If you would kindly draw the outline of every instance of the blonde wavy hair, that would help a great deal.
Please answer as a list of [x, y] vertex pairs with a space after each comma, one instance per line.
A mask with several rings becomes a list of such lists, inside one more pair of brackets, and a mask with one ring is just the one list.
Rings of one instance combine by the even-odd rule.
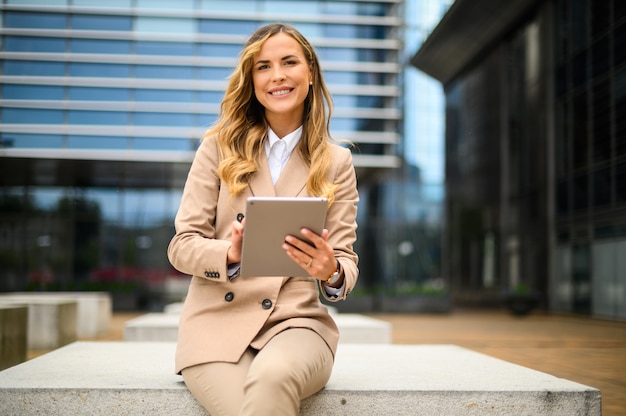
[[296, 150], [311, 168], [307, 182], [307, 190], [310, 195], [326, 197], [331, 204], [338, 186], [328, 180], [330, 161], [330, 119], [332, 112], [332, 99], [323, 79], [317, 55], [313, 47], [303, 35], [290, 25], [274, 23], [262, 27], [252, 34], [240, 54], [239, 61], [231, 76], [220, 107], [220, 114], [215, 124], [205, 133], [204, 138], [216, 134], [222, 154], [222, 160], [218, 167], [218, 173], [221, 179], [229, 188], [231, 196], [241, 194], [247, 186], [250, 178], [259, 168], [259, 158], [264, 150], [263, 142], [267, 134], [268, 126], [265, 116], [264, 108], [255, 97], [252, 76], [254, 58], [260, 51], [265, 41], [276, 34], [284, 33], [294, 38], [300, 45], [311, 70], [312, 82], [304, 104], [302, 137]]

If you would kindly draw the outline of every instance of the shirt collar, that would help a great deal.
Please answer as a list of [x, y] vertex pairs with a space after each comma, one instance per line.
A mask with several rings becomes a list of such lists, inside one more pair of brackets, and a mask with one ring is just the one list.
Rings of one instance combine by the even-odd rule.
[[301, 138], [302, 134], [303, 126], [300, 126], [299, 128], [288, 134], [281, 139], [280, 139], [272, 129], [268, 127], [268, 140], [264, 143], [266, 143], [265, 148], [268, 155], [271, 148], [277, 141], [282, 140], [286, 145], [286, 154], [290, 154], [295, 148]]

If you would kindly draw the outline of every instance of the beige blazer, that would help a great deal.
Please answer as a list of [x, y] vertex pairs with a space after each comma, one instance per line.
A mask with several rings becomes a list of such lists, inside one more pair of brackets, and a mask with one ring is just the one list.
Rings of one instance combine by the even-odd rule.
[[[237, 362], [249, 346], [260, 349], [276, 334], [287, 328], [298, 327], [310, 328], [321, 336], [335, 354], [339, 336], [337, 327], [320, 301], [319, 281], [309, 276], [243, 278], [228, 279], [226, 259], [230, 243], [231, 225], [239, 213], [244, 213], [246, 199], [250, 196], [308, 196], [306, 188], [308, 169], [298, 153], [294, 151], [277, 182], [273, 186], [266, 156], [263, 151], [260, 169], [251, 179], [248, 188], [242, 195], [231, 198], [226, 185], [221, 183], [216, 172], [220, 157], [216, 137], [208, 137], [202, 141], [190, 169], [175, 222], [176, 232], [168, 248], [168, 259], [177, 270], [192, 276], [180, 320], [175, 365], [176, 372], [193, 365], [214, 361]], [[336, 256], [345, 271], [345, 289], [342, 297], [331, 299], [321, 290], [322, 295], [330, 301], [345, 299], [355, 285], [358, 275], [358, 258], [352, 247], [356, 237], [356, 217], [358, 197], [356, 178], [350, 151], [337, 145], [331, 145], [332, 160], [329, 175], [332, 182], [340, 186], [327, 215], [326, 227], [329, 231], [329, 244], [334, 247]]]

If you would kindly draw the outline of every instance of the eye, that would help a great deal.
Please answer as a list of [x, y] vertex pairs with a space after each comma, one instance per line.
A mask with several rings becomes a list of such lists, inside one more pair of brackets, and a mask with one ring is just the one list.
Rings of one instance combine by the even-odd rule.
[[297, 63], [297, 61], [293, 60], [288, 60], [284, 62], [284, 65], [289, 66], [296, 65]]

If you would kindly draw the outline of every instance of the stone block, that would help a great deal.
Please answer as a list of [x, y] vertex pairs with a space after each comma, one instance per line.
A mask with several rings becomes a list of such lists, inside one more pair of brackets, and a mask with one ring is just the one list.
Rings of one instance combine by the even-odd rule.
[[40, 299], [56, 299], [74, 301], [77, 303], [77, 336], [81, 338], [93, 338], [109, 331], [112, 315], [112, 302], [111, 295], [107, 292], [11, 292], [0, 294], [0, 301], [7, 298], [27, 303], [31, 300], [36, 301]]
[[0, 370], [2, 370], [26, 361], [27, 357], [28, 312], [28, 307], [25, 305], [0, 305]]
[[[393, 345], [339, 344], [333, 375], [324, 389], [303, 401], [300, 416], [310, 415], [443, 416], [601, 416], [600, 390], [516, 365], [452, 345]], [[207, 416], [205, 412], [188, 391], [181, 377], [174, 374], [175, 342], [77, 342], [0, 372], [0, 402], [6, 415], [25, 415], [69, 416], [89, 414], [93, 416], [130, 415], [170, 416], [177, 413], [192, 416]]]
[[77, 302], [60, 299], [50, 298], [42, 298], [25, 300], [16, 298], [0, 298], [0, 305], [19, 305], [26, 304], [28, 308], [28, 319], [27, 348], [30, 350], [47, 350], [54, 349], [73, 342], [77, 340]]
[[[391, 323], [357, 314], [332, 314], [340, 332], [340, 343], [391, 343], [392, 333]], [[124, 341], [177, 341], [179, 318], [179, 313], [149, 313], [125, 322], [124, 335]]]

